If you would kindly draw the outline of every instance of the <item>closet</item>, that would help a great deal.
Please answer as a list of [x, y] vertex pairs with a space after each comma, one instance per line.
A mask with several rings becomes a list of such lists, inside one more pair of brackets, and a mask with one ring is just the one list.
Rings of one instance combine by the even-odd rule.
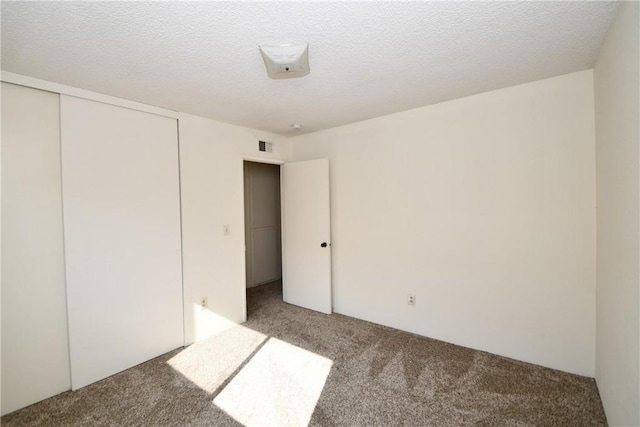
[[2, 415], [72, 388], [77, 389], [184, 345], [177, 119], [108, 104], [10, 84], [2, 83], [2, 409]]

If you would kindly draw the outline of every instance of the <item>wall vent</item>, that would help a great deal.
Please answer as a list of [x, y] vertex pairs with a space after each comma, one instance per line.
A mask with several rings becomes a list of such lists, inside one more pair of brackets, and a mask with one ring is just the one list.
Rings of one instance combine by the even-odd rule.
[[273, 152], [273, 144], [270, 142], [268, 142], [260, 140], [259, 143], [259, 151], [264, 152]]

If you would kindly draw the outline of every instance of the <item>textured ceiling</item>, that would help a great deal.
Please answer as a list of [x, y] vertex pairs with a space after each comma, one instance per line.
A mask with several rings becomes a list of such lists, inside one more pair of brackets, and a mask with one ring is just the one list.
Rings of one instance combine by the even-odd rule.
[[[609, 2], [183, 2], [2, 2], [2, 70], [13, 72], [175, 110], [287, 135], [293, 134], [289, 124], [300, 123], [309, 132], [512, 85], [591, 68], [618, 4]], [[257, 45], [280, 40], [308, 41], [311, 74], [297, 79], [273, 80], [268, 78]]]

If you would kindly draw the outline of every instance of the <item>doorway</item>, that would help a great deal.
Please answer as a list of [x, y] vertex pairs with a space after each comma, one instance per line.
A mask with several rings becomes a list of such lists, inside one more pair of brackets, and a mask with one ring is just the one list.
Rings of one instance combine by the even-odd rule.
[[[259, 286], [265, 285], [282, 288], [282, 257], [281, 224], [280, 165], [244, 161], [244, 195], [245, 217], [245, 259], [247, 299], [253, 299], [260, 294]], [[247, 305], [247, 315], [251, 316], [251, 304]]]

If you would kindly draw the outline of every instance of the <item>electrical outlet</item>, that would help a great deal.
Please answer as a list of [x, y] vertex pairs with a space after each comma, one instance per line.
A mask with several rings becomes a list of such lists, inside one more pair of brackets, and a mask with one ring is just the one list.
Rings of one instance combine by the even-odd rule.
[[206, 297], [201, 297], [200, 301], [200, 305], [202, 309], [206, 309], [208, 306], [208, 298]]
[[408, 294], [407, 297], [407, 304], [411, 306], [415, 306], [416, 304], [416, 296], [413, 294]]

